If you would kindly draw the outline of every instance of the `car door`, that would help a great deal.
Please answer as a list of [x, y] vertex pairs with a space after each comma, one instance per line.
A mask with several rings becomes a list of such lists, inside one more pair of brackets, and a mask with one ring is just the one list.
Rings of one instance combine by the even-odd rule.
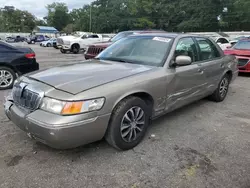
[[204, 74], [203, 67], [198, 61], [198, 53], [196, 44], [192, 37], [184, 37], [179, 40], [175, 48], [174, 59], [178, 56], [183, 55], [191, 57], [192, 62], [190, 65], [182, 66], [178, 66], [174, 68], [171, 68], [172, 73], [173, 77], [170, 83], [168, 83], [167, 94], [166, 111], [171, 111], [196, 100], [198, 100], [204, 96], [204, 90], [205, 79]]
[[195, 39], [197, 43], [199, 55], [200, 60], [199, 63], [202, 64], [205, 77], [206, 81], [206, 88], [207, 92], [211, 92], [215, 90], [220, 80], [224, 70], [224, 67], [227, 62], [224, 62], [223, 56], [213, 42], [209, 39], [201, 37], [196, 37]]

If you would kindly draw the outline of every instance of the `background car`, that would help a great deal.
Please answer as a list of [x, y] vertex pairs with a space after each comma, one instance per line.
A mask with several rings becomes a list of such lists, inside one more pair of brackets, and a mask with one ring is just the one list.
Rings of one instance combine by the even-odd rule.
[[26, 38], [25, 37], [17, 36], [16, 37], [14, 41], [15, 42], [22, 42], [26, 41]]
[[250, 39], [246, 38], [246, 39], [239, 40], [232, 48], [224, 50], [224, 54], [229, 55], [235, 55], [238, 60], [238, 66], [239, 72], [245, 72], [250, 73]]
[[230, 41], [230, 42], [232, 46], [236, 44], [239, 40], [246, 39], [250, 39], [250, 37], [248, 36], [240, 36], [235, 38], [231, 40]]
[[34, 35], [36, 36], [31, 36], [27, 39], [27, 43], [29, 44], [33, 44], [37, 42], [41, 42], [46, 41], [50, 39], [48, 36], [40, 35]]
[[85, 59], [91, 59], [98, 55], [102, 51], [113, 43], [125, 37], [135, 34], [152, 33], [152, 32], [157, 33], [165, 33], [165, 31], [159, 30], [139, 30], [135, 31], [126, 31], [120, 32], [112, 38], [107, 42], [94, 43], [94, 44], [88, 46], [85, 53]]
[[52, 38], [46, 41], [41, 42], [40, 45], [40, 46], [47, 47], [51, 47], [55, 45], [57, 39], [56, 38]]
[[9, 43], [14, 43], [16, 38], [14, 37], [6, 37], [5, 41]]
[[17, 76], [34, 71], [39, 69], [39, 64], [36, 62], [35, 53], [31, 48], [20, 47], [16, 47], [8, 44], [4, 42], [0, 41], [0, 90], [12, 88], [14, 82], [17, 77]]
[[72, 52], [76, 54], [80, 52], [80, 50], [85, 51], [86, 51], [87, 46], [94, 43], [99, 42], [105, 42], [110, 40], [110, 38], [108, 35], [96, 34], [84, 34], [79, 37], [70, 38], [66, 39], [64, 37], [62, 46], [60, 50], [62, 53], [66, 53], [68, 51]]

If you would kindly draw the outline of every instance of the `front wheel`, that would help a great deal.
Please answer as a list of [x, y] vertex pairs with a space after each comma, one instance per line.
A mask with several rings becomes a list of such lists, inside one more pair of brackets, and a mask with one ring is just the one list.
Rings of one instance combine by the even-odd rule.
[[61, 48], [61, 50], [60, 48], [61, 53], [65, 54], [66, 52], [66, 50], [65, 50]]
[[74, 44], [72, 47], [71, 51], [75, 54], [78, 54], [80, 50], [80, 46], [78, 44]]
[[49, 43], [48, 42], [46, 46], [48, 47], [51, 47], [51, 44]]
[[137, 97], [129, 97], [119, 102], [113, 111], [111, 117], [108, 129], [106, 133], [105, 138], [110, 145], [118, 149], [123, 150], [127, 150], [133, 148], [140, 143], [145, 135], [147, 129], [149, 124], [150, 114], [150, 110], [146, 103], [141, 99]]
[[216, 102], [221, 102], [226, 98], [228, 91], [230, 80], [230, 78], [228, 74], [224, 75], [219, 84], [217, 88], [211, 96], [209, 96], [209, 99]]
[[0, 67], [0, 90], [3, 90], [12, 88], [15, 80], [16, 79], [16, 75], [14, 71], [11, 69], [7, 67]]

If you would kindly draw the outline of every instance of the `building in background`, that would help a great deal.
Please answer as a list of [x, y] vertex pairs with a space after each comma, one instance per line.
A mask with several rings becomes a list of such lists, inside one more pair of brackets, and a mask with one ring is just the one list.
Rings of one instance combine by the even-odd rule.
[[50, 37], [58, 37], [56, 36], [60, 33], [59, 32], [56, 28], [52, 27], [44, 26], [36, 26], [33, 31], [32, 33], [38, 35], [36, 34], [40, 35], [38, 34], [42, 35], [46, 35]]

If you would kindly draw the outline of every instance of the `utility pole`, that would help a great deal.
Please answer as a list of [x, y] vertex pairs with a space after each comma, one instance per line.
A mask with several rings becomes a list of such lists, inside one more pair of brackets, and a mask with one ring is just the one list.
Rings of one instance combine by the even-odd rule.
[[90, 19], [89, 32], [91, 32], [92, 28], [92, 4], [90, 4]]

